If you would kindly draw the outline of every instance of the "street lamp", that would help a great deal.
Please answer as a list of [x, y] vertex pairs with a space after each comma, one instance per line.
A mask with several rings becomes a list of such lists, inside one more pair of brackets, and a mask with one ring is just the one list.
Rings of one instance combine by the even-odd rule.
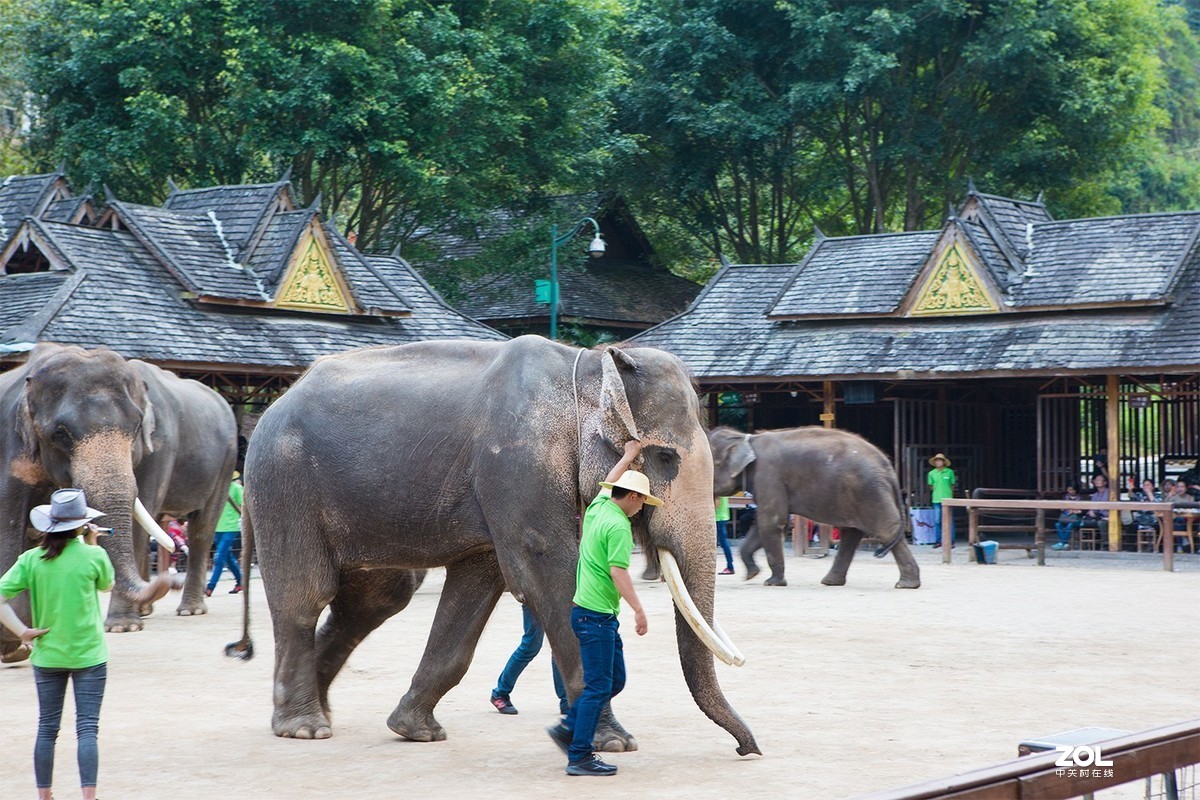
[[559, 290], [557, 278], [557, 251], [560, 245], [564, 244], [576, 235], [587, 222], [593, 226], [594, 236], [589, 246], [589, 253], [594, 258], [599, 258], [605, 253], [606, 247], [605, 243], [601, 236], [598, 223], [592, 217], [584, 217], [575, 223], [569, 231], [560, 236], [557, 232], [557, 226], [552, 223], [551, 234], [552, 241], [551, 250], [551, 266], [549, 286], [550, 322], [550, 339], [557, 339], [557, 321], [559, 294]]

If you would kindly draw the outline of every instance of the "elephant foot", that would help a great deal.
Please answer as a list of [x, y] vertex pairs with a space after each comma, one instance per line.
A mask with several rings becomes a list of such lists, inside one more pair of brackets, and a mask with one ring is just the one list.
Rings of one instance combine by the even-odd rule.
[[902, 589], [915, 589], [919, 588], [921, 584], [919, 578], [906, 578], [903, 577], [895, 584], [895, 588]]
[[154, 610], [154, 607], [152, 603], [139, 605], [138, 612], [141, 617], [146, 617], [151, 616]]
[[751, 580], [760, 574], [761, 570], [756, 567], [752, 565], [748, 565], [744, 580], [748, 581]]
[[320, 714], [307, 714], [294, 717], [285, 718], [278, 715], [272, 721], [273, 732], [278, 736], [284, 738], [307, 739], [326, 739], [332, 736], [331, 723], [327, 716]]
[[764, 581], [764, 586], [787, 586], [787, 580], [781, 576], [777, 577], [773, 576]]
[[827, 574], [821, 581], [822, 585], [833, 586], [841, 586], [845, 585], [846, 581], [845, 575], [841, 575]]
[[112, 633], [131, 632], [142, 631], [144, 627], [140, 614], [133, 612], [124, 612], [126, 613], [111, 614], [106, 618], [105, 625], [105, 630]]
[[0, 655], [0, 663], [18, 663], [28, 659], [32, 651], [29, 645], [22, 643], [17, 646], [12, 650], [6, 652]]
[[661, 577], [659, 570], [652, 565], [648, 564], [641, 575], [642, 580], [651, 581], [658, 581]]
[[188, 616], [205, 615], [207, 612], [206, 604], [201, 600], [199, 601], [183, 601], [177, 608], [177, 615], [182, 616]]
[[401, 737], [414, 741], [429, 742], [446, 740], [447, 736], [445, 730], [436, 720], [431, 713], [420, 713], [413, 709], [405, 708], [402, 703], [389, 717], [387, 721], [388, 728]]
[[606, 706], [601, 712], [593, 742], [593, 748], [598, 752], [632, 752], [638, 749], [637, 741], [619, 722], [613, 714], [610, 707]]

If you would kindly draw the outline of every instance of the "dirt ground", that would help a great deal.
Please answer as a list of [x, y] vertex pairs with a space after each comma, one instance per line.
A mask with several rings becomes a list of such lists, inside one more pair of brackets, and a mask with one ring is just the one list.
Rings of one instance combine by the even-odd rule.
[[[1012, 758], [1021, 739], [1084, 726], [1142, 729], [1200, 716], [1195, 625], [1200, 567], [1195, 556], [1180, 557], [1175, 574], [1162, 572], [1160, 558], [1055, 558], [1039, 569], [1019, 551], [1002, 551], [997, 566], [967, 564], [961, 546], [948, 567], [926, 548], [918, 548], [924, 586], [916, 591], [895, 590], [895, 564], [859, 553], [845, 588], [818, 585], [830, 561], [789, 556], [786, 589], [719, 575], [718, 616], [748, 660], [744, 668], [717, 666], [726, 695], [754, 731], [764, 756], [738, 758], [733, 739], [701, 714], [686, 691], [677, 658], [670, 598], [663, 584], [637, 583], [651, 622], [646, 638], [624, 631], [629, 684], [613, 705], [621, 721], [639, 739], [640, 751], [610, 757], [621, 769], [614, 779], [569, 778], [562, 773], [563, 758], [543, 731], [556, 717], [547, 650], [531, 664], [512, 697], [521, 714], [501, 717], [488, 704], [489, 691], [521, 632], [520, 606], [508, 595], [500, 602], [467, 675], [436, 709], [450, 739], [432, 744], [405, 742], [386, 729], [385, 719], [407, 687], [421, 654], [443, 581], [441, 571], [432, 573], [410, 606], [362, 644], [333, 686], [334, 737], [320, 742], [274, 738], [269, 729], [273, 657], [269, 620], [259, 585], [253, 591], [253, 627], [259, 656], [247, 663], [223, 657], [222, 646], [240, 634], [241, 601], [223, 581], [202, 618], [173, 617], [173, 604], [160, 606], [142, 633], [110, 635], [110, 675], [101, 722], [100, 796], [108, 800], [205, 800], [225, 796], [265, 798], [394, 798], [416, 790], [447, 798], [625, 796], [631, 792], [658, 798], [751, 796], [838, 798], [909, 784]], [[0, 738], [0, 798], [34, 797], [31, 755], [36, 726], [36, 699], [30, 667], [0, 667], [4, 731]], [[56, 768], [57, 797], [77, 797], [72, 702], [68, 699]]]

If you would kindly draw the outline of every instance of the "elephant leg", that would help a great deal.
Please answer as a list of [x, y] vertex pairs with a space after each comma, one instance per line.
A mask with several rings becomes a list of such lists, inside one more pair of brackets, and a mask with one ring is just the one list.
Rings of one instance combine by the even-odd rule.
[[326, 714], [331, 716], [328, 695], [330, 685], [354, 649], [373, 631], [389, 618], [405, 608], [424, 579], [424, 570], [372, 570], [354, 570], [343, 575], [336, 595], [330, 605], [330, 613], [316, 635], [316, 673], [320, 704]]
[[413, 741], [440, 741], [446, 738], [445, 730], [433, 716], [433, 708], [448, 691], [460, 682], [470, 665], [479, 637], [505, 587], [494, 550], [474, 554], [447, 566], [446, 580], [425, 651], [409, 689], [387, 720], [387, 725], [394, 733]]
[[761, 572], [754, 558], [755, 553], [762, 547], [759, 534], [759, 527], [757, 523], [752, 524], [739, 548], [740, 555], [746, 568], [745, 580], [751, 580]]
[[[224, 505], [227, 483], [220, 483], [218, 490], [191, 519], [188, 524], [188, 542], [189, 552], [183, 592], [176, 610], [177, 615], [184, 616], [202, 615], [208, 613], [205, 598], [206, 581], [210, 567], [209, 555], [213, 540], [215, 528]], [[249, 581], [249, 574], [244, 578]]]
[[840, 586], [845, 584], [847, 571], [861, 541], [863, 537], [863, 532], [855, 528], [842, 528], [838, 547], [835, 559], [829, 571], [822, 580], [822, 584], [832, 586]]
[[[150, 603], [138, 604], [124, 594], [114, 591], [109, 596], [109, 602], [105, 622], [105, 630], [109, 632], [134, 632], [143, 630], [145, 626], [142, 618], [152, 614], [154, 606]], [[149, 578], [149, 537], [135, 525], [131, 536], [134, 555], [133, 559], [137, 573], [143, 581]]]
[[785, 577], [784, 536], [787, 524], [786, 514], [781, 522], [775, 522], [772, 518], [762, 519], [760, 510], [760, 523], [764, 532], [761, 536], [761, 545], [766, 556], [771, 575], [763, 584], [769, 586], [787, 586]]
[[892, 553], [900, 571], [900, 580], [895, 584], [895, 588], [915, 589], [920, 587], [920, 580], [919, 567], [902, 533], [898, 542], [892, 547]]
[[333, 599], [338, 589], [338, 575], [333, 563], [294, 552], [286, 563], [278, 564], [264, 584], [271, 613], [275, 644], [273, 732], [282, 738], [323, 739], [333, 735], [330, 720], [321, 703], [317, 677], [317, 661], [314, 631], [320, 614]]

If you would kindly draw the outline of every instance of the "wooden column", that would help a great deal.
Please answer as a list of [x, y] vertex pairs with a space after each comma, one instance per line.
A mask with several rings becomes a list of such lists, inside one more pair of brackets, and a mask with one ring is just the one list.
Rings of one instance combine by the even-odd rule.
[[[1106, 432], [1110, 481], [1109, 482], [1109, 495], [1111, 500], [1119, 500], [1121, 475], [1121, 460], [1119, 430], [1119, 413], [1120, 409], [1119, 386], [1119, 375], [1109, 375], [1107, 379], [1106, 414]], [[1121, 548], [1121, 530], [1120, 511], [1114, 510], [1109, 513], [1108, 528], [1109, 548], [1110, 552], [1119, 552]]]
[[823, 426], [828, 429], [836, 427], [835, 396], [834, 383], [831, 381], [823, 381], [823, 412], [820, 416]]

